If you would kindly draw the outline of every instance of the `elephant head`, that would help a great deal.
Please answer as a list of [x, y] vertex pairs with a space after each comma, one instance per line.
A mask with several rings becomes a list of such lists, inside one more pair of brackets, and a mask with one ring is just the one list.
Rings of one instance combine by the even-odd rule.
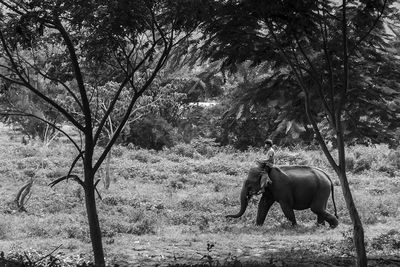
[[250, 171], [247, 178], [244, 182], [242, 188], [240, 196], [240, 200], [241, 206], [240, 210], [237, 214], [229, 215], [225, 216], [228, 218], [238, 218], [242, 216], [246, 210], [249, 201], [253, 195], [257, 194], [257, 193], [260, 189], [260, 174], [259, 170], [255, 170], [257, 171]]

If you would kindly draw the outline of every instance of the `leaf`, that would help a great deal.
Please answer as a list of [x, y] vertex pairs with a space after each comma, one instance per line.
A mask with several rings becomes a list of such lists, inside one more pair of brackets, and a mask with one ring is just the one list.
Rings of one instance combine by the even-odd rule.
[[236, 120], [238, 120], [242, 117], [244, 108], [244, 104], [241, 104], [239, 107], [239, 108], [236, 115]]
[[288, 121], [286, 125], [286, 132], [284, 133], [289, 134], [287, 133], [291, 130], [293, 122], [293, 121]]

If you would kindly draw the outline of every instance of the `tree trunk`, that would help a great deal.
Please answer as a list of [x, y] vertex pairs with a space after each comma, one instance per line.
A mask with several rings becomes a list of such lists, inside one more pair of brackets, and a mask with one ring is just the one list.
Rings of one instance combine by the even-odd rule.
[[341, 181], [341, 185], [347, 208], [348, 209], [353, 226], [353, 240], [357, 256], [357, 265], [355, 266], [362, 267], [367, 266], [367, 259], [364, 241], [364, 230], [358, 212], [354, 203], [353, 199], [348, 182], [345, 170], [341, 169], [339, 174], [338, 174]]
[[336, 116], [338, 130], [337, 134], [337, 138], [339, 159], [339, 166], [337, 169], [337, 173], [341, 182], [342, 191], [345, 199], [346, 204], [353, 226], [353, 240], [357, 256], [356, 259], [357, 260], [356, 265], [358, 267], [362, 267], [367, 266], [367, 259], [364, 240], [364, 231], [363, 226], [353, 199], [347, 177], [346, 173], [345, 150], [345, 146], [344, 142], [342, 124], [340, 120], [340, 115]]
[[110, 149], [109, 153], [108, 153], [106, 162], [105, 171], [104, 188], [108, 190], [111, 182], [110, 171], [111, 155], [112, 152], [110, 151], [113, 149]]
[[[96, 205], [94, 178], [95, 173], [92, 164], [93, 149], [87, 149], [85, 152], [84, 168], [85, 180], [84, 182], [85, 198], [86, 207], [88, 219], [90, 235], [94, 257], [94, 262], [96, 267], [104, 267], [105, 265], [104, 252], [102, 242], [102, 237]], [[92, 147], [92, 139], [88, 138], [86, 140], [86, 147]]]
[[[89, 183], [86, 183], [85, 194], [85, 198], [88, 220], [90, 233], [90, 237], [92, 245], [94, 256], [95, 266], [101, 267], [105, 266], [104, 254], [102, 242], [102, 238], [100, 226], [97, 212], [95, 195], [95, 191], [94, 184], [89, 185]], [[91, 180], [93, 181], [93, 177], [90, 179], [86, 179], [86, 181]]]

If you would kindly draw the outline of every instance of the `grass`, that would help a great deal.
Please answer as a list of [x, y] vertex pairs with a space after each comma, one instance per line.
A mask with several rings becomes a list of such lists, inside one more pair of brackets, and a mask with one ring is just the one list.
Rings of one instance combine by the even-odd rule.
[[[107, 259], [109, 263], [125, 262], [145, 265], [166, 262], [174, 264], [193, 262], [209, 263], [210, 257], [213, 261], [256, 260], [263, 261], [281, 255], [292, 255], [299, 258], [301, 253], [331, 257], [352, 254], [351, 224], [338, 181], [321, 151], [279, 149], [276, 153], [278, 164], [306, 164], [319, 167], [330, 173], [335, 185], [335, 192], [340, 224], [335, 230], [324, 227], [317, 227], [315, 215], [309, 211], [295, 211], [299, 226], [292, 228], [276, 203], [271, 209], [263, 227], [254, 226], [257, 209], [257, 199], [252, 200], [244, 216], [239, 219], [225, 219], [224, 215], [238, 211], [240, 188], [248, 170], [262, 154], [261, 150], [253, 149], [241, 153], [230, 148], [218, 148], [211, 140], [197, 141], [192, 145], [184, 144], [160, 152], [122, 147], [114, 147], [111, 167], [112, 183], [109, 191], [99, 187], [102, 200], [98, 200], [98, 209]], [[0, 161], [0, 172], [2, 179], [0, 186], [0, 212], [3, 218], [0, 222], [0, 250], [10, 255], [27, 251], [45, 254], [62, 244], [55, 254], [67, 265], [91, 259], [91, 250], [82, 189], [72, 181], [60, 184], [53, 188], [47, 186], [52, 180], [65, 174], [75, 156], [73, 147], [56, 142], [46, 146], [39, 144], [21, 145], [16, 137], [10, 140], [11, 131], [1, 127], [0, 138], [0, 148], [3, 152]], [[354, 198], [365, 228], [369, 256], [390, 256], [399, 254], [398, 232], [400, 192], [398, 151], [389, 149], [383, 145], [374, 147], [349, 147], [347, 151], [348, 175]], [[31, 179], [34, 180], [31, 197], [26, 205], [27, 213], [15, 212], [11, 203], [19, 188]], [[211, 251], [206, 249], [210, 242], [214, 244]], [[331, 200], [327, 209], [332, 212]], [[105, 173], [102, 169], [99, 178]]]

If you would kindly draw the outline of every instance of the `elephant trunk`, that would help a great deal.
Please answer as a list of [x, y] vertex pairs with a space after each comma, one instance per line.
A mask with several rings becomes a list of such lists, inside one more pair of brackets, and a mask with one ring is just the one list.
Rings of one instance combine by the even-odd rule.
[[236, 214], [230, 215], [225, 216], [228, 218], [237, 218], [241, 217], [244, 213], [247, 207], [249, 199], [248, 190], [245, 182], [244, 184], [241, 193], [240, 197], [241, 205], [240, 211]]

